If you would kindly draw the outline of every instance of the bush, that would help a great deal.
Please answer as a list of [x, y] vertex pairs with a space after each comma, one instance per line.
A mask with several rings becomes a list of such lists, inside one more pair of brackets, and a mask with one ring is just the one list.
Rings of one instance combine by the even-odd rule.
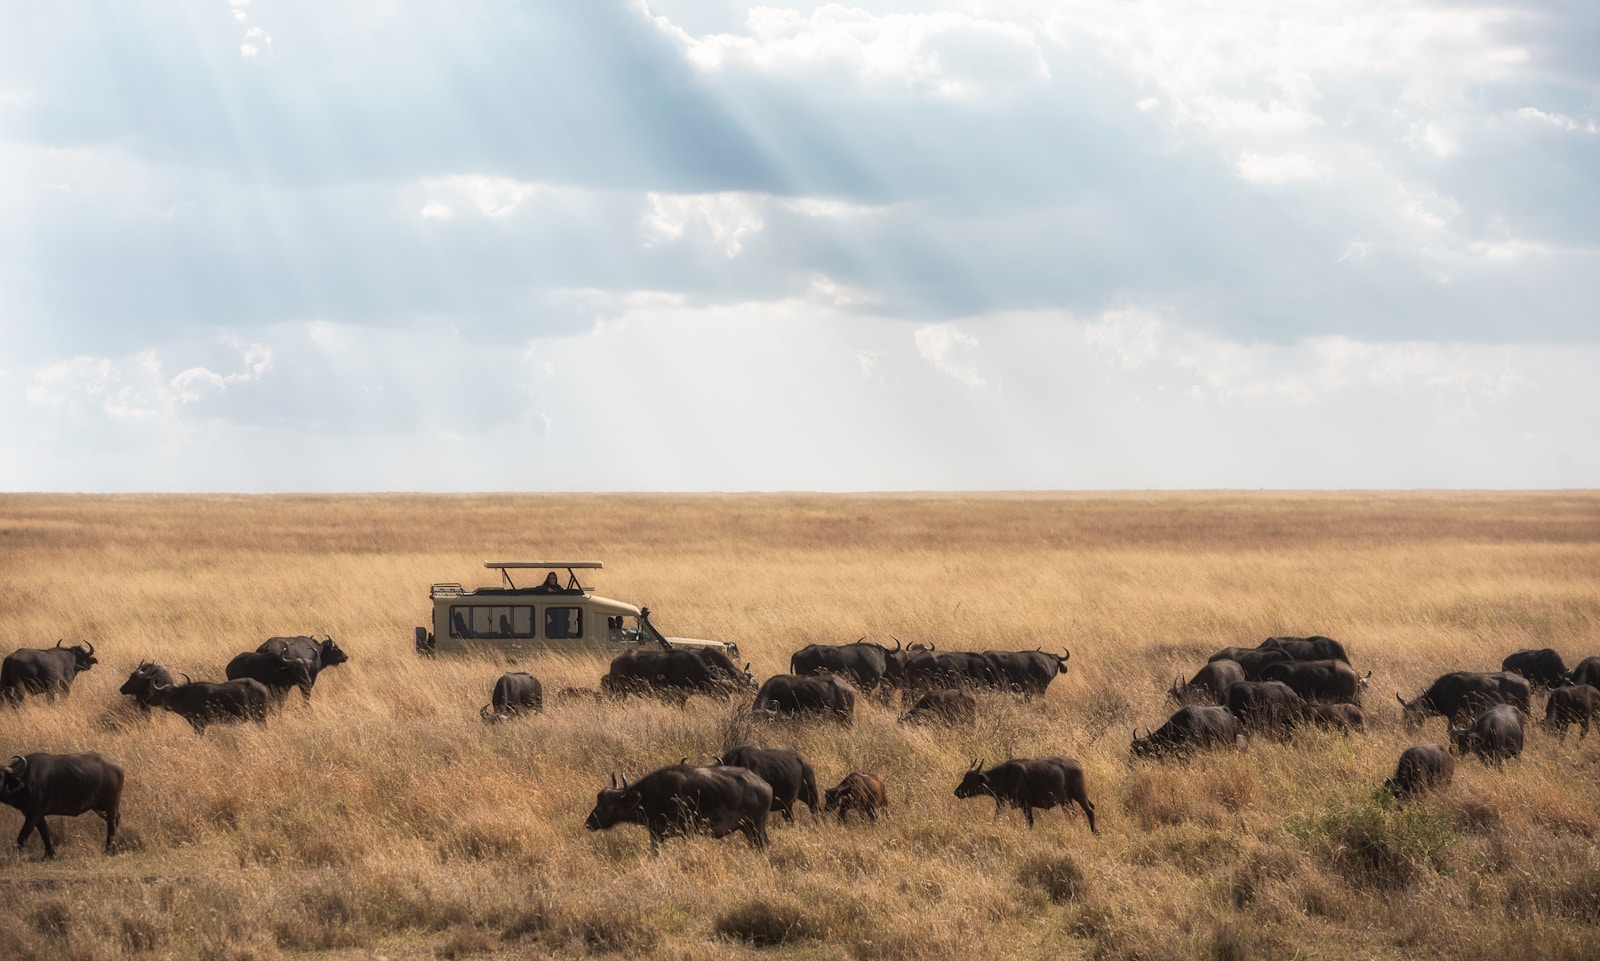
[[1396, 804], [1388, 793], [1379, 789], [1366, 799], [1320, 814], [1295, 816], [1285, 821], [1285, 828], [1311, 851], [1352, 882], [1372, 885], [1382, 890], [1395, 890], [1411, 886], [1424, 870], [1438, 870], [1446, 866], [1448, 849], [1458, 841], [1448, 818], [1433, 806]]

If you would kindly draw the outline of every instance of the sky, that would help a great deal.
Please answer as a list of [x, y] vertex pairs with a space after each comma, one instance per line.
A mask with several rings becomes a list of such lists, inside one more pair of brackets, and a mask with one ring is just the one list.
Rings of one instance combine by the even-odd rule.
[[0, 489], [12, 491], [592, 491], [1600, 488], [1600, 6], [1590, 3], [972, 0], [755, 5], [718, 0], [51, 0], [0, 0]]

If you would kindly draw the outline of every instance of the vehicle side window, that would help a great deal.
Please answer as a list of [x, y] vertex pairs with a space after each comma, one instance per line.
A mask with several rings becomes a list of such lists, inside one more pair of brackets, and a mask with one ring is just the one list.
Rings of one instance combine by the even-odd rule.
[[530, 638], [535, 636], [534, 608], [530, 606], [474, 606], [458, 605], [450, 608], [450, 632], [452, 637], [471, 639]]
[[545, 639], [562, 639], [581, 638], [584, 634], [582, 619], [582, 607], [562, 607], [553, 606], [545, 608]]

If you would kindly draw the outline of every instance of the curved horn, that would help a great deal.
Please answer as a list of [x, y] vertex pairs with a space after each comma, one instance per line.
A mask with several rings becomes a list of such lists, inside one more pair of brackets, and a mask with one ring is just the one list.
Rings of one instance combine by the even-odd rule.
[[91, 642], [84, 640], [82, 643], [87, 646], [87, 656], [94, 656], [94, 647]]
[[486, 720], [492, 719], [497, 716], [493, 710], [491, 705], [487, 704], [480, 709], [480, 716]]
[[190, 676], [183, 672], [179, 671], [178, 675], [183, 677], [186, 685], [192, 683]]
[[1399, 694], [1397, 691], [1395, 695], [1397, 700], [1401, 705], [1403, 707], [1407, 707], [1409, 706]]
[[60, 648], [64, 642], [64, 638], [59, 638], [54, 648]]
[[900, 640], [892, 635], [889, 636], [895, 641], [896, 645], [895, 651], [901, 650], [901, 644]]
[[1132, 730], [1132, 740], [1135, 741], [1139, 740], [1137, 729], [1137, 725]]
[[856, 643], [858, 644], [862, 643], [866, 640], [866, 636], [861, 636]]
[[26, 771], [27, 765], [27, 760], [25, 756], [17, 755], [12, 757], [12, 763], [8, 765], [8, 769], [13, 775], [20, 776]]
[[1070, 650], [1064, 647], [1063, 650], [1063, 654], [1061, 660], [1065, 661], [1070, 659]]
[[621, 787], [624, 791], [629, 787], [628, 780], [624, 774], [621, 780]]

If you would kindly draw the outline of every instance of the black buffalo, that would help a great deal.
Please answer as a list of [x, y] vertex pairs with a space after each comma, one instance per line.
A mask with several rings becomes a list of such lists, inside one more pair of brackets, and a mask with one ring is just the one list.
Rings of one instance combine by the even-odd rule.
[[150, 691], [154, 685], [170, 685], [175, 682], [171, 674], [164, 666], [150, 662], [141, 661], [137, 668], [131, 673], [128, 679], [119, 689], [119, 693], [133, 698], [143, 712], [147, 713], [151, 710]]
[[1506, 657], [1502, 664], [1502, 671], [1513, 672], [1528, 680], [1535, 689], [1551, 689], [1567, 685], [1570, 680], [1570, 673], [1566, 667], [1560, 654], [1552, 648], [1519, 650]]
[[498, 678], [492, 692], [491, 703], [480, 709], [480, 716], [490, 722], [506, 720], [524, 713], [537, 713], [542, 711], [542, 686], [538, 679], [525, 672], [506, 672]]
[[955, 790], [955, 796], [962, 799], [988, 795], [996, 801], [996, 817], [1008, 806], [1022, 810], [1028, 826], [1034, 827], [1033, 809], [1045, 810], [1058, 806], [1068, 809], [1071, 802], [1076, 802], [1086, 815], [1092, 833], [1097, 833], [1094, 804], [1089, 800], [1082, 765], [1073, 758], [1057, 756], [1040, 758], [1015, 758], [984, 770], [982, 760], [974, 761]]
[[877, 643], [867, 643], [864, 638], [858, 642], [842, 645], [809, 645], [791, 655], [790, 674], [806, 676], [832, 674], [846, 678], [859, 690], [865, 693], [878, 692], [888, 693], [898, 684], [901, 668], [908, 653], [901, 646], [898, 640], [892, 649]]
[[1512, 672], [1453, 672], [1437, 678], [1424, 693], [1408, 702], [1396, 692], [1396, 698], [1402, 706], [1404, 719], [1408, 727], [1414, 729], [1430, 716], [1444, 716], [1448, 719], [1454, 719], [1461, 715], [1474, 715], [1491, 705], [1501, 703], [1513, 704], [1526, 714], [1530, 711], [1531, 686], [1526, 679]]
[[1200, 701], [1216, 704], [1221, 702], [1223, 693], [1229, 684], [1247, 679], [1243, 668], [1237, 661], [1227, 658], [1211, 660], [1197, 672], [1188, 683], [1180, 683], [1181, 678], [1175, 680], [1168, 694], [1181, 703]]
[[1357, 705], [1345, 703], [1308, 702], [1298, 705], [1284, 719], [1292, 727], [1314, 726], [1348, 735], [1352, 731], [1364, 733], [1366, 729], [1366, 719], [1364, 711]]
[[341, 649], [330, 635], [325, 635], [323, 640], [319, 641], [313, 636], [275, 637], [268, 639], [258, 646], [257, 652], [301, 659], [307, 661], [311, 684], [301, 689], [304, 699], [308, 704], [310, 699], [310, 686], [314, 684], [321, 670], [341, 665], [349, 661], [349, 655]]
[[774, 794], [768, 782], [746, 768], [731, 766], [700, 767], [681, 764], [658, 769], [630, 784], [625, 777], [619, 786], [614, 774], [611, 788], [598, 791], [596, 804], [584, 824], [588, 830], [604, 830], [623, 823], [643, 824], [649, 833], [652, 852], [658, 851], [660, 842], [667, 837], [705, 830], [719, 838], [739, 829], [753, 847], [764, 847], [768, 840], [766, 826]]
[[27, 694], [44, 694], [49, 702], [53, 702], [58, 694], [64, 697], [69, 695], [72, 682], [77, 673], [89, 670], [97, 662], [92, 644], [86, 641], [66, 648], [62, 647], [63, 640], [59, 640], [53, 649], [20, 649], [7, 656], [0, 664], [0, 697], [19, 707]]
[[1600, 656], [1589, 656], [1581, 660], [1570, 672], [1570, 684], [1587, 684], [1600, 690]]
[[1576, 723], [1580, 725], [1580, 740], [1586, 736], [1592, 718], [1600, 713], [1600, 691], [1588, 684], [1561, 686], [1550, 692], [1547, 701], [1546, 712], [1542, 725], [1552, 733], [1556, 733], [1564, 739], [1569, 725]]
[[846, 680], [834, 675], [813, 676], [775, 675], [762, 684], [755, 697], [752, 708], [754, 713], [775, 716], [825, 715], [846, 724], [853, 722], [857, 693]]
[[1308, 637], [1271, 637], [1259, 644], [1257, 650], [1281, 650], [1294, 659], [1304, 661], [1335, 660], [1349, 664], [1349, 658], [1342, 644], [1336, 640], [1322, 635], [1315, 635]]
[[734, 693], [751, 685], [748, 671], [739, 671], [722, 652], [691, 648], [677, 648], [664, 650], [629, 650], [614, 658], [600, 684], [601, 691], [614, 696], [649, 695], [661, 697], [681, 705], [691, 696], [696, 694], [725, 700]]
[[267, 686], [251, 678], [232, 679], [224, 682], [191, 681], [188, 676], [179, 672], [186, 682], [181, 685], [152, 684], [147, 695], [150, 705], [177, 714], [190, 723], [197, 733], [203, 733], [208, 724], [250, 721], [265, 725], [270, 695]]
[[1425, 744], [1409, 747], [1401, 755], [1394, 775], [1385, 781], [1384, 787], [1403, 800], [1419, 793], [1448, 786], [1453, 779], [1455, 763], [1451, 753], [1442, 745]]
[[1224, 691], [1224, 701], [1227, 708], [1245, 728], [1257, 731], [1271, 731], [1280, 729], [1298, 710], [1303, 700], [1292, 688], [1280, 681], [1240, 681], [1231, 685]]
[[1261, 671], [1267, 664], [1294, 659], [1288, 652], [1279, 648], [1251, 648], [1229, 647], [1215, 653], [1208, 660], [1212, 662], [1223, 660], [1232, 660], [1238, 663], [1244, 672], [1246, 680], [1258, 680]]
[[1070, 651], [1064, 649], [1061, 655], [1045, 652], [1040, 649], [1029, 651], [987, 651], [983, 653], [997, 668], [1006, 686], [1014, 693], [1022, 695], [1025, 700], [1044, 695], [1047, 688], [1058, 675], [1066, 673]]
[[1303, 699], [1359, 704], [1371, 672], [1364, 676], [1358, 674], [1349, 664], [1339, 660], [1295, 660], [1266, 664], [1260, 672], [1259, 679], [1263, 681], [1280, 681], [1288, 686]]
[[225, 677], [229, 680], [254, 680], [267, 688], [272, 703], [280, 707], [285, 703], [291, 689], [298, 688], [308, 704], [315, 680], [316, 668], [312, 660], [298, 656], [291, 649], [282, 649], [269, 652], [258, 651], [241, 653], [232, 659], [225, 668]]
[[913, 650], [905, 659], [902, 669], [902, 685], [906, 690], [917, 693], [938, 689], [967, 688], [998, 690], [1010, 690], [1010, 681], [993, 658], [983, 653], [967, 651], [952, 651], [942, 652], [931, 649]]
[[32, 753], [13, 757], [10, 764], [0, 768], [0, 802], [22, 811], [25, 820], [16, 842], [19, 851], [36, 828], [43, 842], [45, 858], [54, 858], [55, 850], [46, 820], [46, 816], [76, 816], [93, 810], [106, 820], [105, 850], [110, 854], [119, 820], [119, 808], [124, 779], [123, 769], [117, 762], [98, 753], [65, 754]]
[[837, 811], [840, 822], [845, 823], [849, 811], [859, 811], [870, 821], [876, 821], [878, 813], [887, 809], [889, 801], [885, 786], [881, 778], [875, 774], [852, 771], [837, 786], [825, 790], [824, 812]]
[[976, 700], [970, 693], [960, 690], [929, 691], [921, 697], [906, 714], [898, 720], [902, 723], [934, 723], [952, 725], [969, 725], [974, 723], [976, 718]]
[[1456, 753], [1464, 755], [1469, 752], [1475, 753], [1484, 761], [1500, 762], [1520, 755], [1524, 744], [1523, 713], [1511, 704], [1498, 704], [1481, 713], [1469, 727], [1449, 728], [1448, 733]]
[[1233, 746], [1239, 743], [1239, 722], [1226, 706], [1190, 705], [1179, 709], [1156, 731], [1140, 739], [1135, 729], [1130, 751], [1135, 756], [1185, 755], [1194, 750], [1222, 746]]
[[715, 758], [715, 765], [743, 767], [755, 773], [768, 783], [773, 792], [772, 809], [780, 812], [786, 821], [793, 822], [795, 802], [803, 802], [815, 817], [821, 809], [816, 779], [812, 766], [793, 748], [766, 749], [751, 745], [740, 745]]

